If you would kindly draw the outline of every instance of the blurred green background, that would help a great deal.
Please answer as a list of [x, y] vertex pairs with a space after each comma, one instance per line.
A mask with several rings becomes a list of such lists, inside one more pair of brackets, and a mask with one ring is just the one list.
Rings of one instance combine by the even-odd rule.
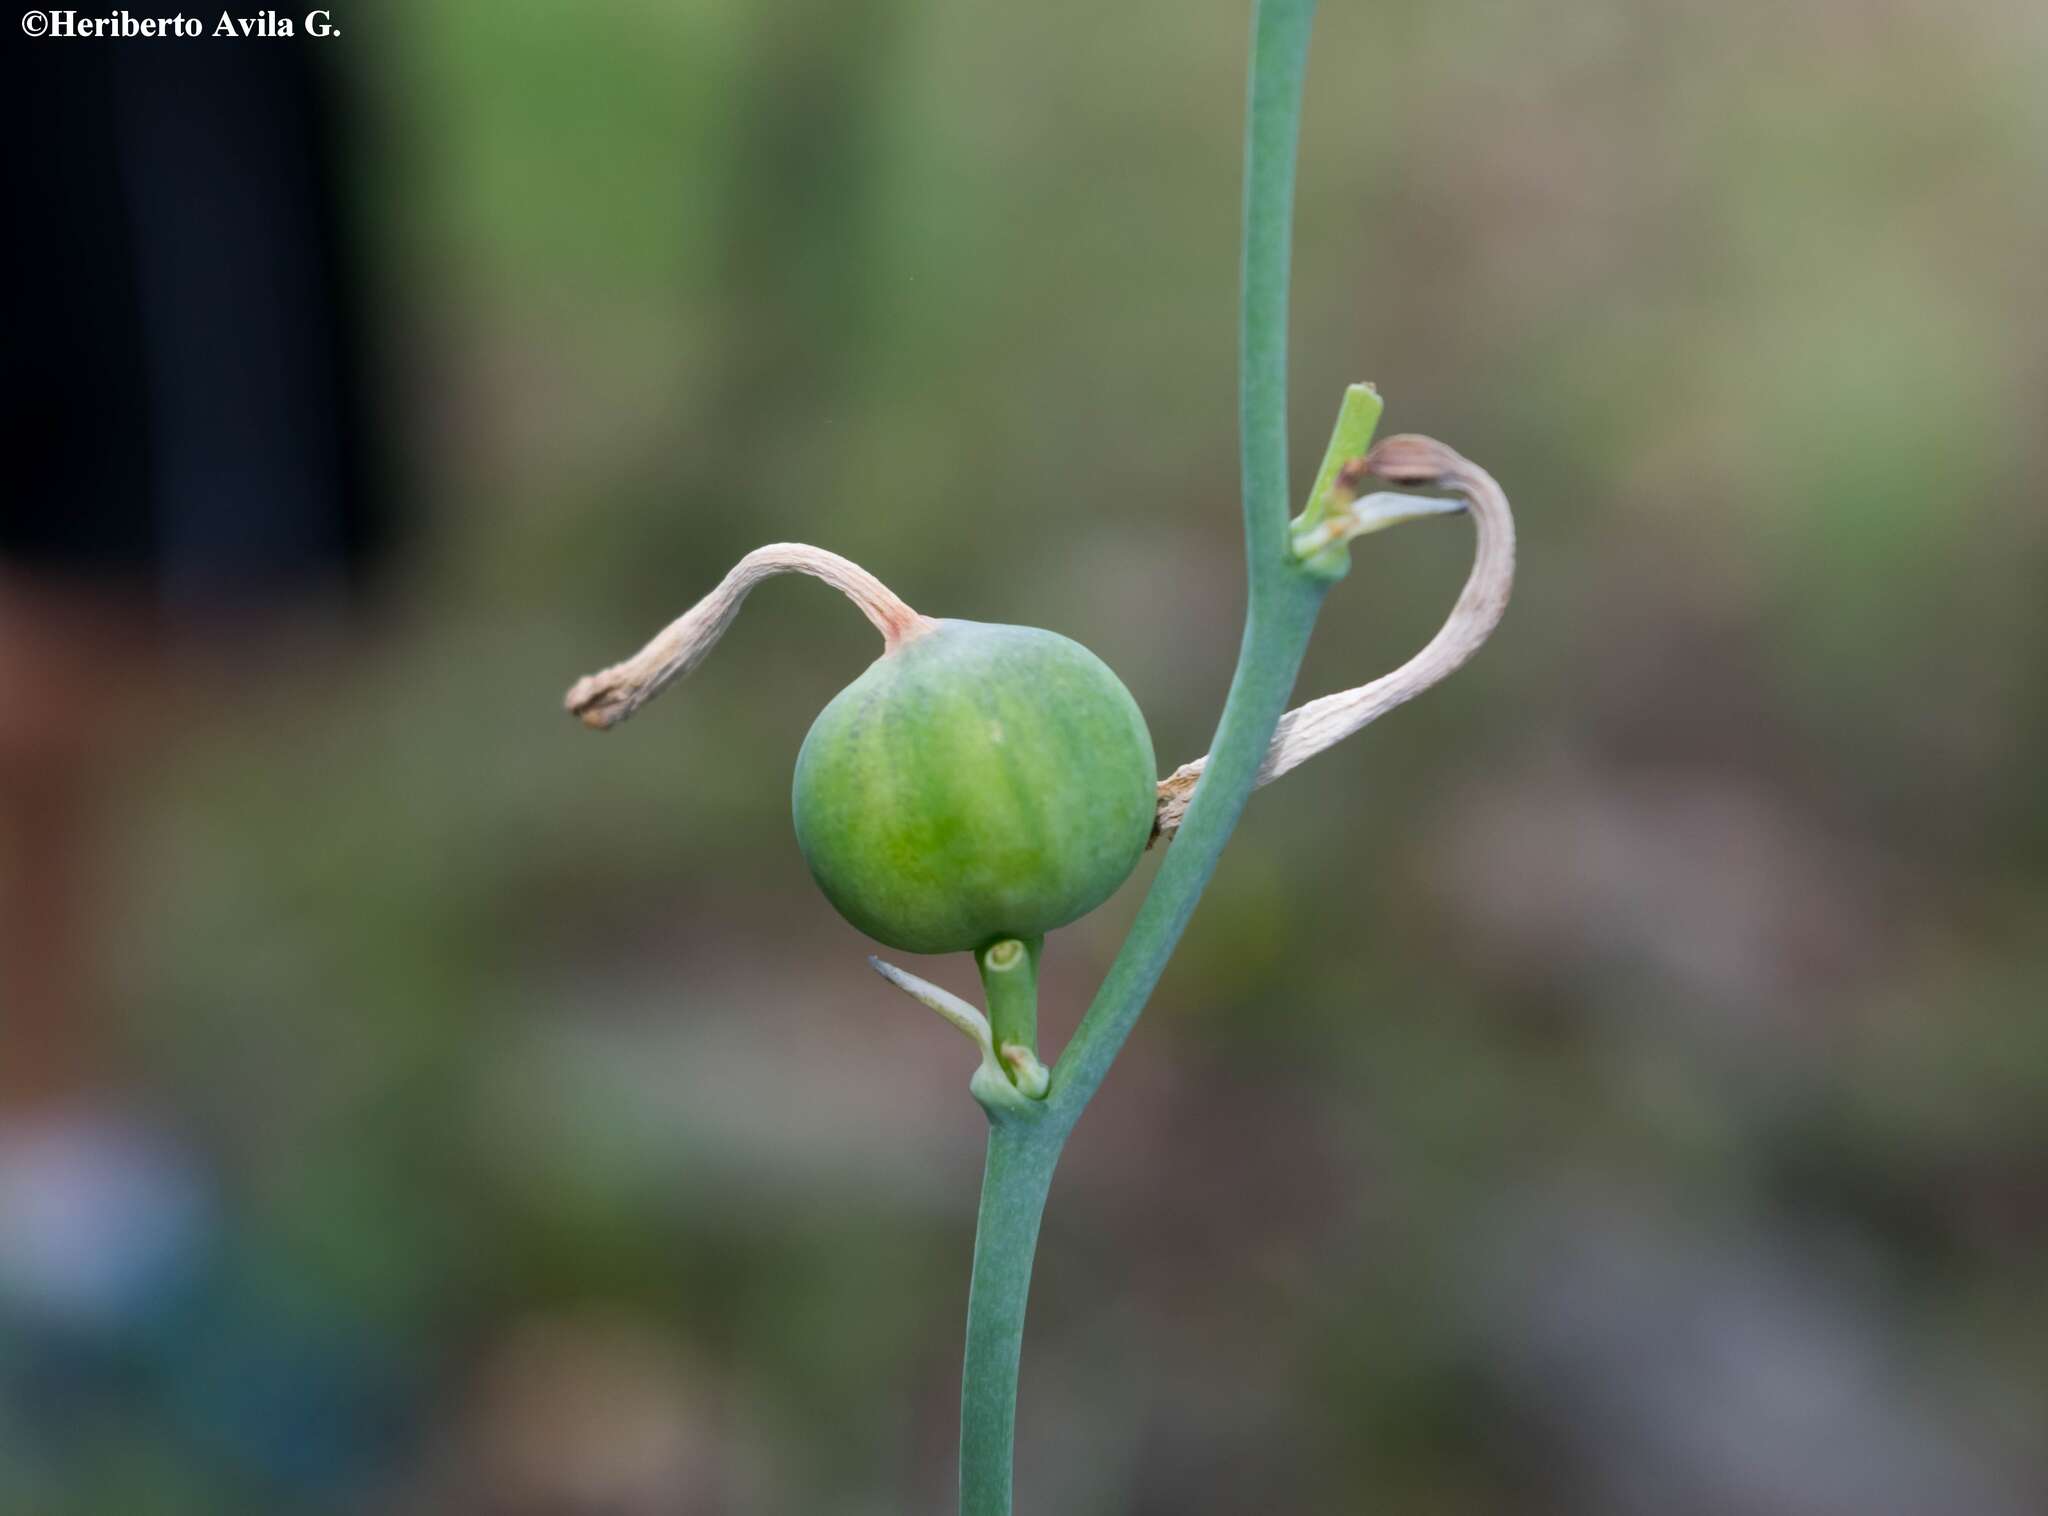
[[[2048, 1506], [2048, 930], [2048, 431], [2048, 11], [2012, 0], [1766, 5], [1329, 1], [1319, 22], [1303, 145], [1293, 338], [1296, 478], [1305, 484], [1346, 381], [1378, 382], [1392, 429], [1431, 432], [1488, 466], [1517, 504], [1523, 575], [1506, 625], [1470, 671], [1259, 796], [1133, 1044], [1069, 1149], [1042, 1244], [1022, 1384], [1020, 1510], [1070, 1513], [1985, 1513]], [[392, 605], [318, 648], [195, 673], [189, 726], [129, 803], [113, 965], [138, 1060], [225, 1161], [255, 1274], [401, 1358], [416, 1408], [407, 1458], [366, 1506], [389, 1511], [887, 1513], [946, 1509], [980, 1130], [964, 1046], [867, 973], [864, 943], [811, 888], [789, 830], [787, 779], [808, 721], [875, 651], [853, 611], [815, 584], [771, 584], [692, 683], [602, 740], [559, 713], [570, 680], [627, 652], [763, 541], [809, 540], [862, 561], [924, 612], [1050, 626], [1100, 652], [1140, 699], [1166, 769], [1206, 748], [1240, 628], [1233, 316], [1244, 5], [444, 0], [351, 8], [336, 52], [357, 98], [355, 175], [421, 516]], [[1456, 523], [1371, 538], [1325, 615], [1299, 695], [1360, 683], [1421, 644], [1462, 581], [1470, 538]], [[145, 1426], [77, 1486], [80, 1510], [280, 1510], [221, 1458]], [[1045, 1020], [1056, 1048], [1112, 955], [1157, 859], [1113, 903], [1048, 946]], [[964, 992], [968, 965], [912, 963]]]

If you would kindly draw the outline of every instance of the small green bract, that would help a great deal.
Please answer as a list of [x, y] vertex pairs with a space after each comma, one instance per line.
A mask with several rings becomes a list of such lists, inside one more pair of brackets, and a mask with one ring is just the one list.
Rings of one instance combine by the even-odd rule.
[[1024, 627], [946, 619], [878, 660], [829, 704], [813, 724], [797, 760], [792, 800], [797, 841], [818, 884], [847, 921], [885, 945], [919, 954], [971, 950], [1005, 937], [1031, 938], [1076, 919], [1105, 901], [1133, 871], [1150, 837], [1156, 803], [1156, 767], [1149, 732], [1136, 702], [1108, 666], [1081, 645], [1056, 633]]

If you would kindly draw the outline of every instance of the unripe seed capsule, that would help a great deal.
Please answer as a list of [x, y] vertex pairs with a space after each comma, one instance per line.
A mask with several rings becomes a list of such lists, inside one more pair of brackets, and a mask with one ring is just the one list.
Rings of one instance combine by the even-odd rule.
[[814, 575], [846, 593], [884, 636], [885, 653], [820, 713], [800, 752], [792, 791], [798, 843], [824, 893], [850, 922], [890, 947], [928, 953], [984, 948], [1009, 938], [1032, 942], [1100, 905], [1130, 875], [1153, 833], [1158, 791], [1151, 739], [1136, 702], [1105, 664], [1082, 646], [1051, 631], [920, 616], [857, 564], [803, 544], [772, 544], [747, 555], [712, 592], [626, 661], [578, 681], [565, 700], [571, 714], [600, 730], [622, 721], [672, 681], [690, 673], [721, 638], [751, 590], [767, 577], [792, 572]]
[[1077, 919], [1106, 900], [1133, 870], [1150, 836], [1156, 803], [1156, 771], [1149, 733], [1134, 699], [1101, 660], [1071, 639], [1033, 628], [947, 620], [886, 653], [825, 708], [802, 745], [792, 792], [799, 847], [827, 898], [854, 926], [892, 947], [924, 954], [973, 949], [1002, 938], [1030, 938]]

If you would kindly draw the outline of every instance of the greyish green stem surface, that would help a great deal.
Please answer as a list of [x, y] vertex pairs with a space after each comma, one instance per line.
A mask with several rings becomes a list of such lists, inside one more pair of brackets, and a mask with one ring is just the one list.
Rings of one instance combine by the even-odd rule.
[[1066, 1134], [1048, 1122], [998, 1118], [991, 1126], [975, 1243], [961, 1405], [960, 1509], [964, 1516], [990, 1516], [1011, 1511], [1014, 1421], [1026, 1302], [1043, 1207]]
[[1011, 1510], [1014, 1415], [1026, 1299], [1040, 1219], [1060, 1149], [1143, 1011], [1245, 806], [1291, 690], [1327, 583], [1295, 561], [1288, 543], [1287, 314], [1293, 195], [1302, 93], [1315, 0], [1257, 0], [1253, 23], [1248, 110], [1241, 297], [1240, 441], [1248, 587], [1247, 619], [1237, 667], [1200, 785], [1124, 944], [1054, 1073], [1042, 1114], [993, 1114], [971, 1285], [962, 1408], [960, 1504], [961, 1516], [1008, 1516]]

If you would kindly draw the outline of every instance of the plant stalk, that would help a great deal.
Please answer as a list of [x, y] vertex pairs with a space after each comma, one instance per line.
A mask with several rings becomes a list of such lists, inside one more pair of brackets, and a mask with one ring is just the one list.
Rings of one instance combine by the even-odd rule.
[[1328, 583], [1296, 561], [1288, 541], [1287, 313], [1293, 196], [1302, 96], [1315, 0], [1258, 0], [1254, 14], [1248, 106], [1241, 293], [1240, 436], [1249, 607], [1239, 659], [1205, 770], [1183, 822], [1110, 972], [1056, 1068], [1049, 1101], [1070, 1128], [1097, 1089], [1155, 987], [1255, 785], [1258, 768], [1286, 704]]
[[1005, 939], [976, 951], [975, 957], [982, 981], [993, 1038], [999, 1050], [1006, 1045], [1021, 1046], [1035, 1055], [1037, 1051], [1037, 969], [1044, 942], [1042, 936], [1025, 939]]
[[960, 1510], [963, 1516], [1008, 1516], [1012, 1508], [1014, 1425], [1023, 1331], [1028, 1290], [1043, 1209], [1066, 1133], [1049, 1121], [997, 1120], [991, 1126], [974, 1250], [961, 1404]]
[[961, 1516], [1010, 1516], [1016, 1392], [1029, 1279], [1043, 1207], [1063, 1144], [1128, 1037], [1178, 942], [1255, 785], [1259, 766], [1287, 702], [1328, 583], [1295, 560], [1288, 542], [1287, 318], [1295, 164], [1314, 0], [1257, 0], [1252, 27], [1240, 305], [1240, 436], [1249, 607], [1239, 660], [1202, 779], [1132, 928], [1079, 1028], [1055, 1067], [1043, 1118], [992, 1115], [975, 1250], [962, 1400]]

